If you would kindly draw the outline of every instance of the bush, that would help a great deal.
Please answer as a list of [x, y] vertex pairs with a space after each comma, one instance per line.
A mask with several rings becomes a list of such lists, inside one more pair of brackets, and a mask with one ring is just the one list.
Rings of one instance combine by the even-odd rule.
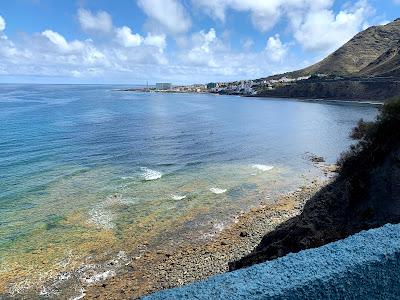
[[388, 122], [399, 122], [400, 120], [400, 96], [390, 99], [383, 107], [381, 113], [378, 119], [381, 123]]
[[374, 124], [374, 122], [366, 122], [362, 119], [361, 118], [358, 122], [356, 127], [354, 128], [350, 134], [350, 137], [355, 140], [360, 140], [364, 138], [368, 133], [370, 131]]
[[391, 150], [400, 145], [400, 96], [387, 101], [382, 108], [376, 122], [367, 122], [360, 120], [356, 128], [355, 127], [349, 136], [359, 141], [356, 145], [352, 145], [348, 151], [342, 153], [338, 161], [340, 168], [340, 174], [345, 175], [352, 173], [359, 175], [369, 170], [375, 165], [383, 160], [389, 154]]

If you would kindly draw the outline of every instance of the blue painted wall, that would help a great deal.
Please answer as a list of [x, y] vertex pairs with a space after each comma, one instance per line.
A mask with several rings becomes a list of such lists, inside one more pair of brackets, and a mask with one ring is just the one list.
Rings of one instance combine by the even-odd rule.
[[319, 248], [306, 250], [296, 254], [291, 254], [276, 260], [233, 272], [215, 276], [203, 281], [182, 287], [156, 293], [145, 298], [146, 300], [169, 299], [400, 299], [400, 225], [393, 225], [389, 224], [380, 228], [362, 232], [348, 238]]

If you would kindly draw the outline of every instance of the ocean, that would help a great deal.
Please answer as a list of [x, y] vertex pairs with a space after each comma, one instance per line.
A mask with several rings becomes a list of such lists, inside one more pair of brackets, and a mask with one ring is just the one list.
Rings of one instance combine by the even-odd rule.
[[[115, 267], [107, 269], [104, 263], [115, 257], [123, 262], [132, 249], [144, 243], [161, 245], [169, 238], [180, 239], [195, 243], [210, 238], [224, 228], [240, 212], [247, 211], [263, 202], [273, 202], [276, 195], [292, 191], [322, 174], [307, 157], [310, 153], [324, 157], [327, 163], [335, 163], [339, 155], [353, 142], [347, 137], [359, 119], [374, 120], [379, 109], [371, 105], [351, 103], [330, 103], [277, 99], [248, 98], [205, 94], [173, 94], [122, 92], [120, 86], [94, 85], [20, 85], [2, 84], [0, 88], [0, 294], [25, 292], [31, 289], [44, 295], [51, 294], [51, 289], [61, 289], [73, 272], [85, 272], [92, 267], [94, 275], [86, 280], [93, 280], [116, 273]], [[56, 281], [52, 286], [44, 286], [51, 279]]]

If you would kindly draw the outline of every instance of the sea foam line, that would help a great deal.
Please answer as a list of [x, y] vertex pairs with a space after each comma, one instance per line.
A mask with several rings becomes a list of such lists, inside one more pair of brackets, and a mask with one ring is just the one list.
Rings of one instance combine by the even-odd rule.
[[266, 165], [260, 164], [254, 164], [253, 163], [252, 168], [257, 169], [261, 171], [269, 171], [273, 169], [275, 167], [273, 166]]

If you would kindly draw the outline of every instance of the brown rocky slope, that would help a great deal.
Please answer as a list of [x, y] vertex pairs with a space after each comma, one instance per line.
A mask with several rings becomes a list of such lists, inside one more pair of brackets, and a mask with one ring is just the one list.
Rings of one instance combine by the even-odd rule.
[[358, 73], [361, 77], [366, 75], [371, 76], [400, 77], [400, 40], [395, 47], [391, 48], [384, 53], [374, 61], [364, 68]]
[[[349, 41], [337, 50], [321, 61], [308, 67], [291, 73], [287, 73], [290, 77], [294, 77], [317, 74], [354, 75], [361, 71], [376, 60], [382, 55], [389, 50], [397, 47], [400, 39], [400, 18], [392, 22], [385, 25], [373, 26], [357, 34]], [[370, 75], [365, 70], [364, 75]]]

